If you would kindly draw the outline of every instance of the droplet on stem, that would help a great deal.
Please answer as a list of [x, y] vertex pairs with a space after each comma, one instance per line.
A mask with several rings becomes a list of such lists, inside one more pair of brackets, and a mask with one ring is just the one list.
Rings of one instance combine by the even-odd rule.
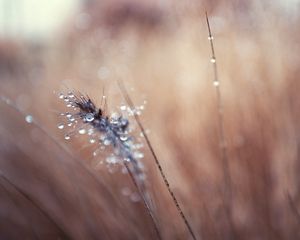
[[82, 135], [86, 133], [86, 129], [82, 128], [78, 130], [78, 133]]
[[65, 140], [69, 140], [70, 138], [71, 137], [67, 134], [64, 136]]
[[31, 115], [27, 115], [25, 118], [25, 121], [28, 123], [32, 123], [33, 121], [33, 117]]
[[213, 83], [215, 87], [218, 87], [220, 84], [220, 82], [216, 80], [213, 82]]

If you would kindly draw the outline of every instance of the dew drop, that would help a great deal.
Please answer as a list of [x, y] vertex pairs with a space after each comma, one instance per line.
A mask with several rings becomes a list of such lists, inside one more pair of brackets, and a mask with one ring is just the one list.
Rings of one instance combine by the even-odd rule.
[[74, 98], [74, 94], [71, 92], [69, 92], [68, 95], [69, 98]]
[[72, 105], [73, 104], [69, 103], [65, 106], [68, 107], [72, 107]]
[[90, 139], [89, 142], [91, 143], [95, 143], [97, 141], [94, 139]]
[[86, 133], [86, 129], [82, 128], [78, 130], [78, 133], [82, 135]]
[[110, 145], [111, 141], [108, 139], [104, 139], [103, 144], [107, 146]]
[[118, 113], [114, 112], [111, 114], [111, 118], [114, 120], [118, 120], [119, 116], [120, 117]]
[[85, 116], [85, 120], [88, 122], [92, 122], [94, 119], [94, 115], [91, 113], [87, 113]]
[[141, 152], [134, 152], [134, 158], [139, 159], [144, 157], [144, 154]]
[[113, 156], [110, 156], [106, 158], [106, 162], [110, 164], [116, 164], [118, 161], [117, 157], [112, 155]]
[[33, 121], [33, 117], [31, 115], [27, 115], [25, 118], [25, 121], [28, 123], [32, 123]]
[[60, 93], [59, 96], [60, 99], [63, 99], [64, 98], [64, 94]]
[[88, 128], [88, 135], [92, 135], [94, 133], [94, 129], [90, 128], [89, 130]]
[[213, 40], [213, 36], [209, 36], [208, 39], [209, 40]]
[[215, 87], [218, 87], [220, 84], [220, 82], [218, 81], [214, 81], [213, 83]]
[[141, 111], [137, 110], [136, 113], [136, 115], [141, 115]]
[[124, 111], [127, 109], [127, 106], [125, 105], [121, 105], [120, 108], [123, 112]]
[[211, 57], [211, 61], [210, 59], [211, 63], [216, 63], [216, 59], [213, 57], [212, 59]]
[[62, 124], [59, 124], [57, 125], [58, 129], [63, 129], [64, 128], [64, 124], [60, 123]]
[[121, 135], [120, 138], [121, 141], [125, 141], [129, 138], [125, 135]]
[[68, 118], [72, 117], [72, 114], [70, 113], [66, 113], [66, 117]]
[[71, 137], [67, 134], [64, 136], [65, 140], [69, 140], [70, 138]]
[[71, 123], [66, 124], [70, 127], [74, 124], [72, 123]]

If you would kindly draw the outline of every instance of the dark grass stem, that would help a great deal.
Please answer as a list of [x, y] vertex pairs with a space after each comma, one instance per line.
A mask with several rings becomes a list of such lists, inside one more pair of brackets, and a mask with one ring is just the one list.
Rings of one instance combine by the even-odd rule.
[[218, 116], [219, 141], [220, 149], [220, 153], [222, 162], [224, 179], [224, 201], [225, 209], [230, 227], [231, 233], [231, 237], [235, 236], [233, 224], [232, 219], [232, 209], [231, 205], [232, 199], [232, 183], [229, 165], [227, 144], [225, 137], [224, 125], [223, 104], [220, 85], [220, 82], [218, 74], [218, 70], [215, 51], [213, 41], [213, 36], [211, 30], [210, 24], [207, 13], [206, 11], [206, 20], [208, 31], [208, 39], [210, 43], [211, 53], [211, 57], [210, 61], [213, 65], [213, 85], [215, 85]]
[[[147, 145], [155, 161], [155, 163], [165, 184], [170, 195], [182, 219], [193, 239], [195, 240], [197, 239], [192, 229], [190, 224], [185, 215], [176, 197], [171, 188], [168, 180], [164, 172], [156, 154], [154, 150], [146, 132], [143, 126], [139, 117], [136, 113], [134, 113], [134, 117], [141, 131], [141, 132], [145, 139]], [[129, 95], [127, 90], [122, 80], [118, 79], [120, 80], [117, 80], [118, 85], [125, 100], [131, 109], [134, 109], [135, 106]]]

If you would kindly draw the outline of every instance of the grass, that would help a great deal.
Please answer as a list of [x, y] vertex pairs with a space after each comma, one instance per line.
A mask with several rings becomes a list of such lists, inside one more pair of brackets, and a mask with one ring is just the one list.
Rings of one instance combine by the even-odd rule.
[[[148, 102], [141, 118], [142, 127], [151, 131], [146, 133], [174, 194], [195, 234], [203, 239], [300, 239], [299, 226], [299, 110], [298, 84], [299, 63], [298, 14], [286, 14], [274, 2], [266, 8], [256, 1], [242, 6], [232, 3], [206, 3], [211, 29], [214, 35], [213, 45], [220, 81], [217, 88], [210, 79], [218, 79], [212, 70], [216, 64], [210, 63], [211, 47], [207, 41], [207, 28], [204, 16], [197, 14], [204, 9], [199, 6], [183, 6], [157, 11], [153, 8], [143, 15], [143, 21], [131, 20], [140, 18], [136, 9], [130, 18], [124, 15], [125, 9], [110, 7], [110, 14], [117, 17], [113, 23], [105, 20], [105, 8], [96, 6], [92, 9], [85, 9], [93, 16], [104, 16], [95, 19], [90, 29], [85, 31], [73, 30], [60, 37], [60, 45], [50, 46], [38, 56], [23, 50], [22, 54], [8, 55], [0, 54], [2, 61], [9, 55], [10, 67], [1, 70], [1, 96], [8, 96], [21, 112], [16, 111], [2, 102], [0, 106], [0, 170], [13, 185], [2, 179], [0, 190], [0, 221], [4, 227], [0, 231], [0, 239], [43, 239], [64, 238], [61, 229], [72, 239], [157, 239], [155, 228], [142, 201], [134, 202], [129, 198], [136, 190], [129, 174], [122, 174], [122, 167], [112, 174], [90, 157], [93, 150], [88, 147], [78, 151], [85, 142], [82, 138], [74, 139], [71, 145], [65, 143], [63, 134], [57, 128], [58, 119], [50, 110], [62, 108], [51, 92], [60, 87], [62, 78], [67, 85], [88, 93], [99, 102], [103, 84], [108, 98], [108, 109], [113, 110], [123, 100], [115, 80], [123, 78], [132, 101], [138, 106], [144, 99], [144, 92]], [[145, 148], [143, 162], [147, 171], [147, 190], [152, 193], [151, 207], [162, 239], [189, 239], [191, 236], [172, 201], [151, 154], [151, 150]], [[39, 124], [27, 124], [23, 118], [29, 112]], [[0, 51], [9, 51], [2, 42]], [[145, 21], [156, 16], [160, 21]], [[31, 202], [23, 196], [30, 196]], [[220, 112], [220, 104], [225, 108]], [[39, 77], [33, 80], [37, 72]]]

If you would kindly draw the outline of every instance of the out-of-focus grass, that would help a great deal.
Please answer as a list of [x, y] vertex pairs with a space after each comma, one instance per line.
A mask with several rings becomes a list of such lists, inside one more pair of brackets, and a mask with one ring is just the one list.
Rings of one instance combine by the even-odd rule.
[[[49, 47], [1, 42], [1, 93], [11, 97], [18, 105], [34, 115], [50, 133], [58, 138], [60, 144], [64, 144], [63, 135], [55, 128], [59, 120], [52, 111], [62, 109], [52, 92], [62, 87], [62, 81], [70, 87], [87, 93], [99, 102], [104, 85], [110, 110], [120, 102], [120, 95], [115, 80], [121, 78], [133, 89], [130, 93], [137, 105], [146, 97], [148, 104], [142, 118], [145, 127], [151, 130], [150, 137], [173, 188], [193, 228], [204, 239], [232, 239], [223, 205], [223, 174], [219, 145], [216, 98], [210, 61], [210, 51], [204, 15], [205, 7], [210, 17], [217, 57], [224, 110], [224, 123], [232, 185], [232, 219], [237, 239], [299, 239], [299, 156], [299, 85], [298, 81], [299, 65], [299, 16], [282, 10], [273, 2], [226, 2], [159, 5], [154, 3], [113, 1], [109, 3], [86, 5], [79, 16], [88, 18], [87, 23], [76, 28], [70, 23]], [[0, 237], [19, 240], [21, 236], [53, 239], [53, 235], [62, 234], [53, 221], [72, 239], [153, 239], [155, 234], [141, 203], [133, 203], [121, 194], [121, 189], [128, 186], [134, 189], [128, 176], [116, 173], [110, 175], [104, 167], [96, 170], [85, 160], [89, 155], [77, 151], [82, 141], [74, 141], [69, 146], [85, 167], [79, 164], [33, 126], [27, 125], [21, 116], [1, 103], [0, 154], [1, 172], [50, 216], [43, 215], [40, 210], [7, 182], [1, 178], [0, 220], [1, 224]], [[145, 150], [145, 164], [148, 170], [148, 178], [157, 209], [156, 213], [164, 239], [187, 239], [188, 235], [167, 193], [149, 153]]]

